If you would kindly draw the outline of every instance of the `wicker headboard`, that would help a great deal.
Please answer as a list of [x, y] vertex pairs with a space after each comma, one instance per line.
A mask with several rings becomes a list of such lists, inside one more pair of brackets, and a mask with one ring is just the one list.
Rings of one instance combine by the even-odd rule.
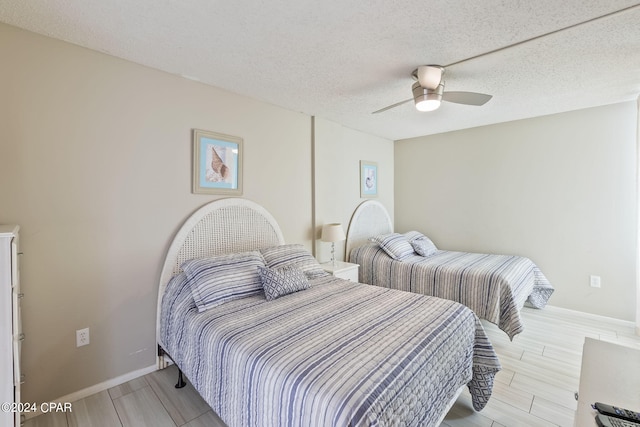
[[265, 208], [247, 199], [235, 198], [228, 198], [214, 201], [202, 207], [193, 213], [184, 223], [175, 236], [168, 250], [160, 278], [157, 312], [157, 337], [158, 343], [160, 336], [159, 330], [162, 299], [166, 286], [171, 278], [180, 272], [180, 265], [188, 259], [201, 258], [221, 254], [254, 250], [277, 245], [284, 244], [283, 236], [278, 224], [273, 217]]
[[368, 200], [361, 203], [354, 212], [350, 221], [346, 237], [345, 252], [345, 260], [348, 261], [350, 252], [354, 248], [368, 243], [370, 237], [380, 234], [385, 234], [393, 232], [393, 225], [390, 217], [386, 209], [383, 204], [375, 200]]

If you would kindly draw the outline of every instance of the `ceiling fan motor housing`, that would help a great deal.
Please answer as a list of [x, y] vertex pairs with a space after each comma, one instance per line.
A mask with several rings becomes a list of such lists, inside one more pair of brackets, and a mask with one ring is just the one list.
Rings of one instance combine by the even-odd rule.
[[421, 86], [420, 82], [415, 82], [412, 87], [413, 96], [416, 108], [420, 111], [432, 111], [438, 108], [441, 102], [444, 89], [444, 82], [441, 81], [435, 89], [429, 89]]

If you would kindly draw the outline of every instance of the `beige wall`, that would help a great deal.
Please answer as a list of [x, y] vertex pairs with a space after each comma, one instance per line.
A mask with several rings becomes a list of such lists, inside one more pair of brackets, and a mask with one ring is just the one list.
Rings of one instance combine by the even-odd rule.
[[[419, 228], [430, 234], [439, 246], [455, 249], [518, 253], [535, 259], [559, 290], [552, 304], [623, 318], [631, 318], [634, 246], [635, 144], [630, 140], [632, 107], [626, 104], [395, 143], [347, 128], [333, 122], [296, 113], [98, 53], [0, 24], [0, 80], [0, 223], [20, 223], [22, 230], [23, 325], [27, 338], [23, 347], [24, 401], [47, 401], [154, 364], [156, 287], [164, 254], [175, 231], [191, 212], [217, 197], [191, 194], [191, 129], [200, 128], [244, 137], [244, 196], [265, 206], [280, 223], [286, 240], [315, 249], [321, 262], [329, 260], [330, 244], [312, 241], [324, 222], [341, 222], [346, 230], [353, 210], [362, 200], [359, 194], [359, 160], [376, 161], [379, 166], [379, 199], [394, 215], [397, 229]], [[91, 345], [76, 349], [75, 329], [91, 327]], [[588, 288], [588, 274], [602, 275], [603, 290]], [[620, 304], [618, 295], [630, 295]]]
[[[419, 138], [397, 141], [395, 145], [395, 223], [398, 230], [418, 229], [427, 233], [441, 249], [524, 255], [537, 263], [557, 289], [549, 304], [632, 321], [635, 317], [636, 211], [636, 105], [625, 103]], [[589, 286], [589, 275], [601, 275], [602, 289], [596, 289]]]
[[[23, 389], [23, 401], [47, 401], [154, 364], [157, 285], [165, 250], [181, 222], [197, 208], [217, 197], [191, 194], [191, 128], [199, 128], [244, 137], [244, 196], [265, 206], [280, 223], [286, 240], [312, 246], [311, 117], [262, 103], [162, 72], [140, 66], [109, 56], [0, 24], [0, 94], [0, 223], [20, 223], [22, 244], [23, 324], [26, 337], [23, 348], [23, 364], [27, 379]], [[91, 345], [75, 348], [75, 330], [90, 327]]]
[[[339, 124], [316, 117], [314, 121], [314, 150], [315, 178], [314, 182], [315, 218], [317, 236], [319, 240], [323, 224], [340, 222], [346, 234], [351, 216], [356, 207], [366, 199], [360, 198], [359, 182], [360, 160], [375, 162], [378, 166], [378, 200], [385, 205], [392, 216], [394, 208], [394, 152], [393, 141], [373, 136], [347, 128]], [[331, 260], [331, 244], [317, 240], [316, 245], [316, 257], [323, 263]], [[344, 260], [344, 242], [336, 243], [336, 260]]]

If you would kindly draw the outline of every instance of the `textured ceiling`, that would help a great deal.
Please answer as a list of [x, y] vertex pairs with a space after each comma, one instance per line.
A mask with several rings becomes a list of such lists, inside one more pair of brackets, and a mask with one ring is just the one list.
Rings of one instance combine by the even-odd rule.
[[[212, 0], [0, 0], [0, 22], [16, 26], [271, 103], [288, 109], [322, 117], [354, 129], [395, 140], [631, 100], [640, 94], [640, 5], [628, 0], [323, 0], [272, 0], [234, 1]], [[436, 112], [420, 113], [409, 103], [376, 115], [370, 112], [411, 97], [411, 71], [421, 64], [451, 65], [446, 72], [446, 90], [485, 92], [495, 97], [482, 107], [444, 103]], [[493, 53], [466, 61], [462, 60], [500, 49]]]

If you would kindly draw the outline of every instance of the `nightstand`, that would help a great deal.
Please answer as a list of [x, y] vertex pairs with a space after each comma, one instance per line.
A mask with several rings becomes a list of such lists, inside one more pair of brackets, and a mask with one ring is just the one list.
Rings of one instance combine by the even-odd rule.
[[335, 265], [330, 262], [321, 264], [322, 268], [327, 272], [331, 274], [336, 277], [347, 280], [351, 281], [358, 282], [359, 265], [353, 263], [336, 261]]

